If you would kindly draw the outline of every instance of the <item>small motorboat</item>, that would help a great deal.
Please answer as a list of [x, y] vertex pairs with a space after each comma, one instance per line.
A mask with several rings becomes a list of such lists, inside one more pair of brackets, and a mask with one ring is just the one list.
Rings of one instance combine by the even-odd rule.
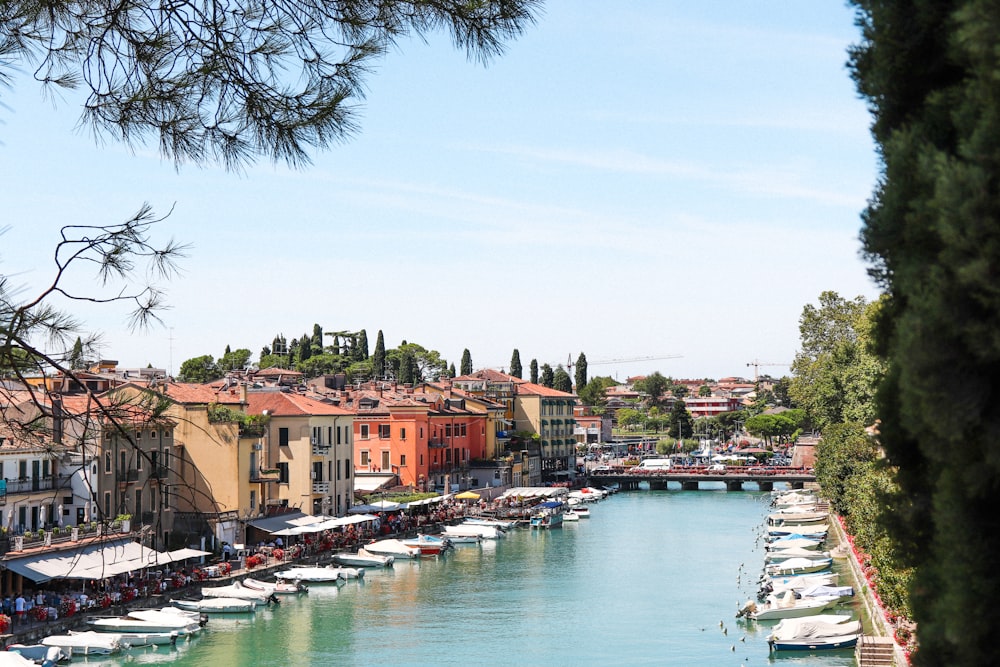
[[116, 635], [97, 632], [80, 632], [80, 633], [61, 635], [53, 635], [43, 638], [40, 643], [46, 646], [58, 647], [64, 653], [69, 656], [92, 655], [108, 655], [118, 653], [122, 647]]
[[737, 612], [736, 616], [758, 621], [784, 619], [818, 614], [822, 611], [833, 607], [840, 601], [840, 597], [830, 596], [796, 599], [794, 591], [787, 591], [783, 596], [768, 595], [766, 603], [758, 606], [756, 602], [750, 600]]
[[316, 567], [301, 566], [275, 573], [274, 576], [282, 581], [304, 582], [325, 583], [342, 581], [364, 577], [364, 568], [332, 567]]
[[234, 598], [254, 601], [260, 603], [264, 603], [276, 601], [276, 598], [272, 599], [272, 594], [259, 590], [255, 590], [245, 586], [239, 581], [235, 581], [231, 584], [226, 586], [210, 587], [202, 587], [201, 592], [203, 597], [217, 597]]
[[171, 604], [179, 609], [202, 613], [246, 613], [255, 611], [258, 603], [253, 600], [220, 597], [222, 598], [205, 598], [201, 600], [172, 600]]
[[[169, 645], [174, 645], [181, 635], [176, 631], [170, 632], [137, 632], [115, 633], [101, 633], [118, 639], [119, 643], [123, 649], [135, 647]], [[69, 630], [69, 635], [82, 634], [86, 634], [78, 631]]]
[[568, 512], [564, 515], [563, 520], [565, 522], [580, 522], [580, 515], [573, 512]]
[[[13, 644], [8, 646], [6, 652], [0, 650], [0, 667], [16, 667], [20, 665], [50, 667], [55, 667], [58, 662], [66, 662], [72, 657], [57, 646], [48, 646], [41, 644], [26, 645], [22, 644]], [[12, 659], [15, 654], [24, 658], [24, 662], [18, 662]]]
[[242, 583], [246, 587], [255, 590], [263, 591], [271, 594], [282, 595], [287, 595], [307, 592], [308, 588], [303, 583], [290, 583], [281, 581], [275, 582], [267, 582], [251, 578], [245, 578]]
[[485, 540], [492, 539], [499, 539], [505, 535], [504, 530], [496, 526], [481, 524], [476, 524], [465, 523], [457, 525], [448, 525], [443, 527], [444, 535], [450, 539], [457, 536], [462, 536], [475, 535]]
[[[590, 518], [591, 515], [590, 510], [587, 506], [583, 505], [574, 505], [569, 507], [569, 510], [567, 514], [570, 513], [576, 514], [580, 518]], [[564, 518], [565, 521], [565, 515]]]
[[817, 558], [793, 557], [783, 561], [766, 565], [765, 569], [768, 576], [785, 575], [808, 574], [818, 572], [829, 569], [832, 565], [832, 557]]
[[451, 547], [451, 543], [448, 539], [424, 534], [420, 534], [415, 538], [404, 539], [400, 540], [403, 544], [420, 549], [420, 556], [437, 556]]
[[780, 621], [773, 629], [767, 639], [772, 651], [799, 650], [830, 650], [854, 648], [862, 632], [862, 625], [860, 621], [853, 621], [851, 616], [825, 615], [821, 614], [800, 618], [791, 618]]
[[386, 539], [371, 542], [364, 547], [368, 552], [383, 555], [390, 555], [396, 558], [407, 558], [412, 559], [419, 558], [421, 553], [419, 548], [409, 546], [397, 539]]
[[387, 567], [391, 566], [394, 560], [394, 556], [372, 553], [361, 547], [356, 553], [342, 552], [333, 556], [333, 560], [341, 565], [353, 567]]

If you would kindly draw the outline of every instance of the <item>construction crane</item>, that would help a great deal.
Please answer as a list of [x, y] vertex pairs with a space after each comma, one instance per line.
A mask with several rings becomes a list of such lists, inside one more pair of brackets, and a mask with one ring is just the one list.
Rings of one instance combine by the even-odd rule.
[[[623, 358], [592, 361], [587, 360], [587, 366], [615, 364], [618, 363], [627, 363], [681, 358], [682, 355], [673, 354], [671, 355]], [[569, 353], [566, 368], [567, 372], [571, 372], [572, 369], [576, 364]]]
[[759, 368], [762, 367], [778, 367], [776, 366], [785, 367], [790, 367], [790, 364], [766, 362], [762, 362], [756, 359], [754, 361], [747, 363], [747, 367], [753, 367], [755, 371], [754, 379], [755, 383], [759, 381]]

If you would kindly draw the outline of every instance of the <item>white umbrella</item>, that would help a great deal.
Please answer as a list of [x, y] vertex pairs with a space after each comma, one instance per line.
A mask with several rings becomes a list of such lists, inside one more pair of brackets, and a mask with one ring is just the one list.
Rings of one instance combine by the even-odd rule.
[[8, 529], [9, 531], [13, 531], [14, 525], [14, 515], [13, 508], [9, 508], [7, 517]]
[[46, 505], [41, 505], [39, 513], [39, 523], [40, 527], [44, 528], [46, 521]]
[[83, 519], [84, 523], [90, 523], [90, 501], [84, 503], [84, 508]]
[[59, 503], [58, 508], [57, 520], [59, 526], [62, 527], [63, 523], [63, 505]]

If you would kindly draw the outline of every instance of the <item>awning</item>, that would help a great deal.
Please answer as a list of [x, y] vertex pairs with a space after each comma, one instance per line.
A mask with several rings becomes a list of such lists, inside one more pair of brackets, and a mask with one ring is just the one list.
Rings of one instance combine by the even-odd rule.
[[283, 530], [312, 524], [324, 520], [320, 517], [317, 517], [299, 512], [291, 512], [283, 514], [255, 520], [248, 523], [249, 526], [263, 531], [269, 533], [276, 533]]
[[354, 489], [356, 492], [361, 491], [374, 491], [380, 488], [389, 482], [395, 479], [395, 475], [355, 475], [354, 482]]
[[51, 551], [33, 556], [8, 560], [3, 563], [4, 567], [38, 583], [58, 578], [98, 579], [156, 564], [158, 557], [164, 555], [128, 539], [105, 542], [71, 550], [56, 552]]

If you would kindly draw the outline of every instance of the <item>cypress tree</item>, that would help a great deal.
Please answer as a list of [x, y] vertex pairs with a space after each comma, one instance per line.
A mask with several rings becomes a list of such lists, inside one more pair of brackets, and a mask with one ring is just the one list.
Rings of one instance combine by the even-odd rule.
[[566, 370], [559, 364], [553, 375], [552, 388], [568, 393], [572, 393], [572, 382]]
[[375, 348], [372, 358], [372, 362], [373, 376], [377, 379], [381, 379], [385, 377], [386, 365], [386, 353], [383, 334], [382, 330], [378, 330]]
[[588, 384], [587, 373], [588, 373], [587, 360], [585, 354], [581, 352], [575, 364], [575, 376], [574, 378], [577, 391], [581, 391]]
[[518, 348], [513, 350], [510, 366], [510, 375], [517, 378], [522, 378], [522, 366]]
[[553, 370], [549, 364], [545, 363], [542, 367], [541, 372], [540, 384], [547, 387], [552, 388], [554, 381], [554, 374]]
[[457, 376], [456, 373], [456, 368], [454, 364], [455, 363], [452, 363], [449, 368], [448, 373], [449, 371], [449, 377], [454, 378]]
[[530, 382], [537, 385], [539, 378], [539, 368], [538, 364], [537, 359], [532, 359], [529, 365]]
[[463, 376], [471, 374], [473, 369], [471, 355], [470, 351], [466, 348], [463, 352], [461, 360], [461, 373]]
[[363, 361], [369, 359], [369, 347], [366, 330], [364, 328], [359, 332], [357, 341], [358, 359], [359, 361]]

